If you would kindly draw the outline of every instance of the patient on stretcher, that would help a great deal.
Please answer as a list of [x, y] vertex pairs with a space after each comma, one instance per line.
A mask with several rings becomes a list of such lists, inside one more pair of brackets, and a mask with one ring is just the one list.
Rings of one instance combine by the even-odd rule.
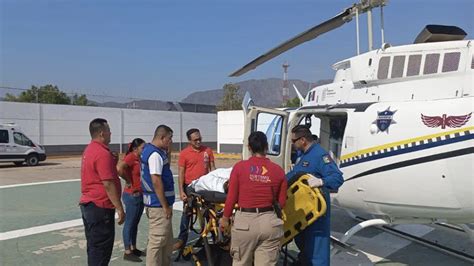
[[189, 185], [196, 193], [202, 192], [206, 192], [210, 191], [222, 193], [227, 193], [229, 179], [232, 168], [221, 168], [214, 170], [194, 181]]

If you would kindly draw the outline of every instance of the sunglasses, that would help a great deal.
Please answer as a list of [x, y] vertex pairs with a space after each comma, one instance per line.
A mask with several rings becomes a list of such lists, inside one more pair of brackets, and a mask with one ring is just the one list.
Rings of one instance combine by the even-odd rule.
[[294, 143], [298, 141], [298, 140], [302, 138], [303, 137], [298, 137], [300, 138], [292, 139], [291, 138], [292, 143]]

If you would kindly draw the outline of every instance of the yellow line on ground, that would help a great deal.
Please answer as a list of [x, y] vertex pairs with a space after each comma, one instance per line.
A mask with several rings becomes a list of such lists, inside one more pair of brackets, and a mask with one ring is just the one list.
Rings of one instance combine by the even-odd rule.
[[215, 159], [216, 158], [223, 159], [241, 159], [242, 157], [242, 155], [240, 154], [231, 154], [221, 153], [218, 153], [214, 154]]

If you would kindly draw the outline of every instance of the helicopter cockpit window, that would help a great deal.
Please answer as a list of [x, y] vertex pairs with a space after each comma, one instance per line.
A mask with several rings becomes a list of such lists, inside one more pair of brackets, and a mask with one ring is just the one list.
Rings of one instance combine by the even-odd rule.
[[441, 54], [436, 53], [434, 54], [427, 54], [425, 60], [424, 69], [423, 74], [432, 74], [437, 73], [440, 55]]
[[268, 113], [259, 113], [257, 117], [257, 131], [260, 131], [266, 134], [269, 147], [268, 148], [267, 154], [272, 155], [279, 155], [281, 150], [281, 137], [283, 117], [282, 116]]
[[405, 60], [405, 56], [395, 56], [393, 62], [392, 70], [391, 74], [391, 78], [401, 78], [403, 75]]
[[419, 75], [420, 71], [421, 60], [422, 56], [419, 54], [415, 55], [410, 55], [409, 57], [407, 69], [407, 76], [414, 76]]
[[460, 58], [460, 52], [453, 52], [449, 53], [445, 53], [444, 56], [442, 71], [442, 72], [446, 72], [457, 71], [458, 69]]
[[386, 57], [382, 57], [379, 61], [379, 65], [378, 67], [377, 78], [380, 79], [387, 79], [388, 75], [390, 61], [390, 57], [388, 56], [384, 56]]

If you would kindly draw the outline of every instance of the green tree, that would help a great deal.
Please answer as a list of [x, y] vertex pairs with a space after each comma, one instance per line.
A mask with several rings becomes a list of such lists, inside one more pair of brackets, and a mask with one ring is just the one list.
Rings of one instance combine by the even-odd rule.
[[90, 104], [86, 96], [86, 95], [83, 94], [79, 96], [76, 93], [72, 98], [72, 104], [74, 105], [78, 105], [85, 106], [90, 105]]
[[[33, 85], [29, 90], [24, 91], [18, 96], [13, 95], [8, 93], [5, 96], [5, 101], [27, 102], [34, 103], [62, 104], [71, 104], [71, 98], [67, 96], [68, 95], [57, 87], [49, 84], [47, 85], [38, 87]], [[82, 95], [78, 96], [77, 94], [72, 97], [73, 104], [78, 105], [88, 105], [88, 101], [86, 95]]]
[[5, 98], [4, 96], [4, 101], [17, 101], [17, 97], [16, 96], [9, 93], [6, 93]]
[[295, 97], [295, 98], [287, 100], [287, 102], [281, 107], [300, 107], [300, 99], [297, 97]]
[[237, 110], [241, 109], [242, 98], [238, 93], [240, 89], [239, 86], [234, 84], [228, 83], [223, 86], [224, 94], [220, 104], [219, 103], [216, 107], [218, 111], [233, 110]]

